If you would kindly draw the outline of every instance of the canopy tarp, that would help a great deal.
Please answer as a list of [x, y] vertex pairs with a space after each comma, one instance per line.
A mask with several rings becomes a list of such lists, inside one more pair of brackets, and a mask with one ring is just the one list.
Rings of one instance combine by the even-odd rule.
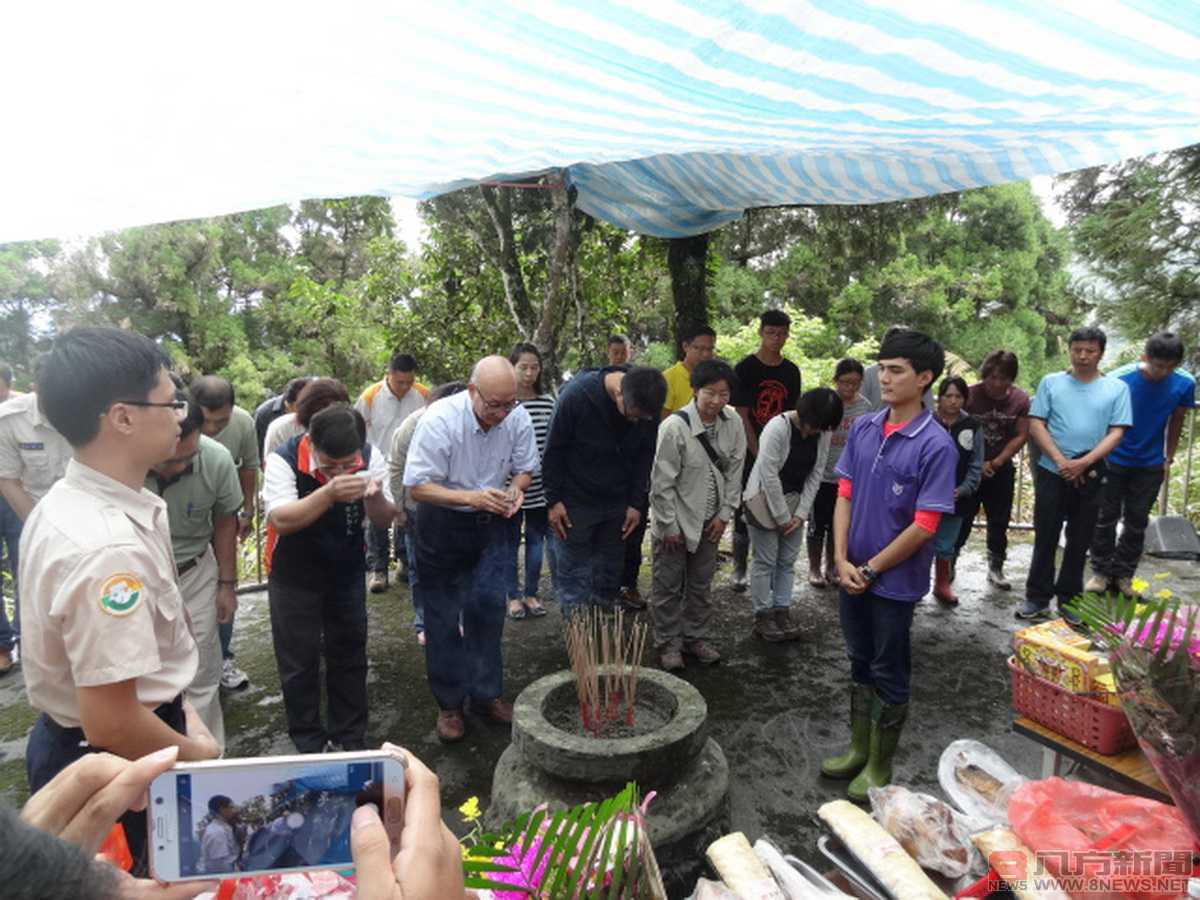
[[0, 14], [6, 133], [0, 143], [0, 241], [82, 233], [122, 226], [221, 214], [311, 198], [374, 194], [423, 198], [484, 180], [506, 180], [561, 169], [576, 188], [578, 208], [618, 225], [657, 236], [680, 236], [708, 231], [759, 205], [885, 202], [1060, 172], [1200, 142], [1200, 4], [1149, 0], [952, 0], [577, 0], [570, 2], [427, 0], [419, 4], [171, 3], [8, 3]]

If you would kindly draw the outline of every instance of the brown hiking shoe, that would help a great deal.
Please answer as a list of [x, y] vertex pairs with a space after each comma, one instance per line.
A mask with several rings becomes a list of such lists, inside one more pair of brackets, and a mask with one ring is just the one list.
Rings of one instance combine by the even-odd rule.
[[675, 644], [669, 644], [660, 651], [660, 664], [662, 669], [669, 672], [679, 671], [683, 670], [685, 666], [679, 646]]
[[371, 593], [376, 594], [385, 592], [388, 587], [388, 576], [386, 571], [381, 572], [372, 572], [368, 584], [368, 588]]
[[779, 626], [773, 611], [770, 610], [755, 614], [754, 634], [768, 642], [781, 642], [787, 639]]
[[633, 610], [643, 610], [647, 608], [648, 602], [641, 594], [637, 587], [622, 588], [618, 596], [619, 601], [627, 608]]
[[705, 665], [710, 665], [719, 662], [721, 658], [720, 653], [711, 645], [707, 642], [701, 639], [685, 641], [683, 648], [683, 652], [694, 657], [701, 663]]
[[471, 702], [471, 712], [480, 717], [495, 722], [505, 724], [511, 723], [513, 718], [513, 705], [499, 698], [495, 698], [487, 701], [475, 700]]
[[8, 673], [14, 668], [14, 663], [11, 649], [0, 649], [0, 676]]
[[803, 636], [805, 628], [794, 619], [789, 608], [777, 607], [772, 611], [777, 626], [782, 635], [784, 640], [796, 640]]
[[463, 715], [460, 710], [439, 710], [436, 726], [437, 737], [444, 743], [450, 743], [462, 740], [465, 734], [465, 724]]

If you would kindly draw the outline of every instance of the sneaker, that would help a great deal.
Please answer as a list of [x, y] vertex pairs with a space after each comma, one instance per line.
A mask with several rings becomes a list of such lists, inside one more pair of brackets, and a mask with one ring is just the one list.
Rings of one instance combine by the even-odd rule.
[[707, 642], [701, 639], [685, 641], [683, 648], [683, 652], [696, 658], [701, 664], [710, 665], [719, 662], [721, 658], [720, 653], [711, 645]]
[[1073, 627], [1082, 624], [1082, 620], [1074, 613], [1060, 603], [1057, 608], [1058, 615], [1069, 625]]
[[684, 662], [679, 647], [675, 645], [668, 645], [661, 651], [660, 658], [660, 664], [662, 669], [668, 672], [682, 671], [685, 667]]
[[416, 639], [419, 646], [424, 647], [426, 646], [426, 635], [424, 630], [416, 630]]
[[344, 752], [345, 748], [341, 744], [330, 739], [331, 740], [327, 740], [322, 751], [324, 753], [335, 753]]
[[1117, 592], [1124, 596], [1131, 597], [1140, 595], [1133, 589], [1133, 579], [1129, 577], [1115, 579], [1115, 588]]
[[230, 691], [240, 690], [249, 686], [249, 677], [237, 667], [233, 659], [229, 658], [223, 661], [222, 672], [220, 684], [223, 689]]
[[740, 593], [746, 591], [748, 584], [746, 569], [735, 569], [731, 577], [730, 586], [733, 591]]
[[1109, 592], [1111, 581], [1108, 577], [1098, 574], [1092, 574], [1084, 584], [1084, 592], [1101, 594]]
[[988, 569], [987, 578], [988, 583], [999, 590], [1006, 591], [1010, 591], [1012, 588], [1011, 582], [1005, 578], [1002, 565], [993, 566]]
[[386, 591], [388, 587], [388, 575], [386, 571], [380, 572], [373, 572], [370, 577], [368, 584], [368, 588], [371, 593], [376, 594], [382, 593]]
[[1051, 615], [1049, 604], [1039, 604], [1029, 599], [1025, 599], [1020, 607], [1015, 614], [1017, 618], [1025, 620], [1050, 619]]

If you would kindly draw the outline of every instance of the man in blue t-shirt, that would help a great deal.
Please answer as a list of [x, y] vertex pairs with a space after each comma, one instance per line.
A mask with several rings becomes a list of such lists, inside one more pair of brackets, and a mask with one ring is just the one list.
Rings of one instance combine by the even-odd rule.
[[[1051, 599], [1057, 598], [1059, 611], [1068, 620], [1074, 619], [1062, 606], [1082, 591], [1086, 555], [1095, 527], [1106, 459], [1133, 423], [1129, 389], [1122, 380], [1102, 375], [1098, 369], [1107, 341], [1103, 330], [1091, 326], [1075, 329], [1068, 338], [1071, 369], [1046, 375], [1040, 383], [1030, 409], [1030, 435], [1041, 454], [1035, 469], [1034, 548], [1026, 583], [1026, 597], [1016, 616], [1023, 619], [1048, 618]], [[1056, 577], [1055, 568], [1057, 544], [1065, 521], [1067, 543]]]
[[[1190, 374], [1176, 370], [1185, 356], [1182, 340], [1172, 332], [1159, 332], [1147, 341], [1140, 363], [1132, 363], [1109, 374], [1127, 384], [1134, 413], [1134, 423], [1108, 458], [1108, 474], [1101, 492], [1099, 511], [1091, 548], [1093, 575], [1086, 583], [1085, 590], [1101, 593], [1113, 589], [1130, 597], [1133, 593], [1132, 580], [1142, 553], [1150, 511], [1176, 452], [1186, 411], [1195, 406], [1195, 380]], [[1124, 522], [1120, 539], [1115, 538], [1118, 520]]]

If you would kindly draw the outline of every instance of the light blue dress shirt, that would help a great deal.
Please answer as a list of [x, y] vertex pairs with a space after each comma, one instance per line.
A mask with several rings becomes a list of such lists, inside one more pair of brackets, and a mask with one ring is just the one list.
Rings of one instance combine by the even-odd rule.
[[538, 472], [539, 464], [534, 428], [528, 412], [521, 405], [514, 408], [502, 422], [485, 431], [480, 425], [472, 408], [470, 391], [464, 391], [438, 401], [426, 409], [416, 429], [408, 452], [403, 479], [404, 486], [410, 489], [420, 484], [431, 483], [458, 490], [503, 489], [510, 475]]

